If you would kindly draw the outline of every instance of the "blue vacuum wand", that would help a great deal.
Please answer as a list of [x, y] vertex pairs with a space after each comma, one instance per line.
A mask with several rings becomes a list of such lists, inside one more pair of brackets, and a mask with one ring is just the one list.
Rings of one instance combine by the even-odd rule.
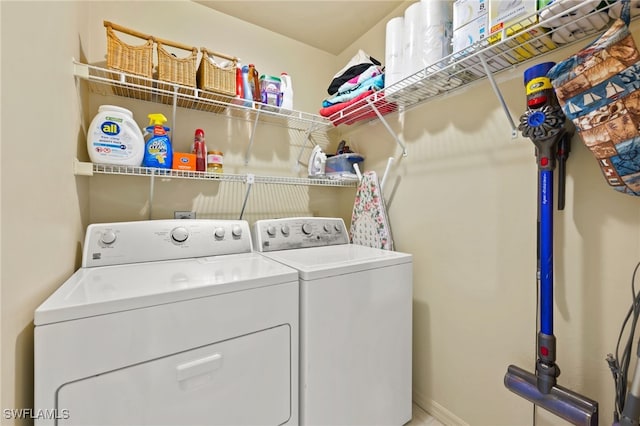
[[[556, 384], [560, 371], [556, 363], [556, 341], [553, 330], [553, 191], [554, 171], [556, 167], [556, 158], [562, 165], [560, 186], [564, 188], [564, 163], [568, 156], [571, 135], [565, 124], [565, 117], [559, 105], [551, 84], [546, 74], [555, 63], [543, 63], [525, 70], [525, 85], [527, 89], [527, 110], [521, 117], [519, 129], [524, 137], [528, 137], [535, 145], [538, 171], [538, 276], [540, 291], [540, 325], [537, 340], [537, 358], [535, 375], [515, 366], [509, 366], [503, 382], [508, 389], [547, 410], [576, 425], [598, 425], [598, 403]], [[561, 190], [562, 198], [559, 208], [564, 208], [564, 190]]]

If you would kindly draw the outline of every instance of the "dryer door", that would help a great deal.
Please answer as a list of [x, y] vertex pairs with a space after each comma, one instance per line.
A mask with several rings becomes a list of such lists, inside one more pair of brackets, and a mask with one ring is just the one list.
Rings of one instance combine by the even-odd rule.
[[291, 415], [291, 393], [290, 326], [283, 325], [225, 341], [65, 384], [60, 388], [57, 398], [57, 407], [68, 410], [69, 418], [60, 420], [59, 425], [231, 425], [282, 424], [287, 422]]

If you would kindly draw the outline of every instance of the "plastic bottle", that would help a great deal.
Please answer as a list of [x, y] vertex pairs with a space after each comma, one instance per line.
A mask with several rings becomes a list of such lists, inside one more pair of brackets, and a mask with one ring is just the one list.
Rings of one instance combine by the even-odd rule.
[[167, 120], [163, 114], [148, 114], [150, 121], [149, 125], [146, 129], [147, 134], [152, 135], [147, 141], [145, 147], [142, 165], [146, 167], [164, 168], [169, 169], [172, 167], [173, 153], [170, 139], [167, 133], [171, 129], [163, 125]]
[[280, 77], [281, 83], [280, 89], [282, 94], [282, 101], [280, 107], [284, 109], [291, 110], [293, 109], [293, 90], [291, 77], [287, 73], [283, 72]]
[[209, 151], [207, 157], [207, 172], [214, 173], [223, 173], [223, 153], [219, 151]]
[[261, 102], [261, 97], [262, 99], [260, 88], [259, 75], [256, 69], [254, 64], [249, 64], [248, 76], [250, 88], [252, 89], [253, 100], [257, 102]]
[[242, 78], [243, 96], [245, 100], [244, 105], [250, 107], [252, 106], [253, 97], [251, 89], [249, 83], [248, 79], [249, 69], [246, 65], [242, 67]]
[[99, 107], [98, 113], [93, 119], [87, 133], [87, 150], [92, 163], [136, 166], [140, 166], [144, 157], [145, 143], [141, 130], [133, 118], [132, 112], [127, 109], [111, 105], [103, 105]]
[[260, 77], [261, 87], [261, 101], [263, 104], [270, 105], [278, 107], [281, 105], [281, 83], [280, 78], [272, 76], [264, 75]]
[[204, 131], [201, 129], [196, 129], [195, 132], [194, 142], [192, 148], [192, 153], [196, 155], [196, 171], [207, 171], [207, 150], [205, 140]]
[[239, 99], [244, 99], [243, 81], [242, 76], [242, 67], [238, 67], [237, 69], [236, 67], [236, 98]]

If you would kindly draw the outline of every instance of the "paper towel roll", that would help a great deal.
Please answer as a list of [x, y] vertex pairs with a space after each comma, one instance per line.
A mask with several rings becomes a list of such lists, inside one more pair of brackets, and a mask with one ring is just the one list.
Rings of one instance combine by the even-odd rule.
[[423, 68], [421, 56], [421, 39], [420, 32], [423, 25], [422, 22], [423, 16], [421, 2], [412, 3], [405, 11], [404, 16], [403, 43], [403, 78], [410, 76]]
[[396, 17], [388, 21], [386, 27], [385, 58], [385, 87], [389, 87], [398, 81], [402, 79], [403, 71], [403, 37], [404, 17]]
[[420, 47], [421, 45], [421, 65], [423, 68], [432, 65], [451, 53], [451, 45], [453, 29], [453, 0], [421, 0], [422, 13], [423, 17], [421, 21], [422, 25]]

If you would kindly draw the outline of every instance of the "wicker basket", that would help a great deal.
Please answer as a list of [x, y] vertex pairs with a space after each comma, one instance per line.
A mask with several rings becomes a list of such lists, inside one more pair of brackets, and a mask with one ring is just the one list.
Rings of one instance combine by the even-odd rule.
[[[137, 99], [150, 100], [151, 96], [151, 91], [144, 88], [151, 88], [152, 84], [151, 80], [153, 71], [153, 49], [154, 39], [153, 37], [125, 27], [112, 23], [108, 21], [104, 21], [107, 37], [107, 68], [138, 76], [145, 78], [139, 78], [128, 76], [124, 76], [124, 82], [128, 84], [133, 84], [142, 88], [140, 90], [122, 85], [114, 84], [114, 94], [121, 96], [133, 97]], [[117, 31], [145, 40], [144, 44], [140, 45], [131, 45], [124, 42], [116, 35], [115, 31]], [[120, 73], [112, 73], [111, 78], [119, 82], [123, 81]]]
[[[178, 87], [178, 92], [185, 95], [192, 96], [195, 100], [188, 100], [182, 99], [178, 100], [178, 106], [187, 107], [191, 107], [195, 101], [196, 93], [196, 78], [198, 51], [196, 47], [189, 46], [166, 40], [160, 39], [156, 37], [158, 65], [158, 80], [162, 82], [172, 83], [169, 85], [160, 84], [158, 88], [170, 91], [174, 91], [174, 85], [186, 86], [194, 89], [189, 89], [182, 87]], [[190, 52], [188, 56], [180, 58], [171, 53], [165, 49], [164, 45], [173, 47]], [[173, 96], [161, 95], [161, 102], [171, 104], [173, 103]]]
[[[212, 103], [207, 105], [206, 110], [214, 112], [219, 112], [227, 108], [223, 105], [229, 103], [236, 94], [236, 71], [239, 58], [215, 52], [201, 47], [202, 56], [197, 74], [197, 87], [203, 91], [199, 94], [203, 98], [221, 102], [221, 104]], [[229, 60], [232, 62], [228, 67], [221, 67], [209, 60], [212, 57], [217, 57]]]

